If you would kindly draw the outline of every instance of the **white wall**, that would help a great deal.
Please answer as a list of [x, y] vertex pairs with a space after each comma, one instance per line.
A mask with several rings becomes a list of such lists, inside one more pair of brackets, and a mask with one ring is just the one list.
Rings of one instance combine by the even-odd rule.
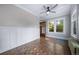
[[70, 37], [70, 28], [71, 30], [70, 25], [71, 25], [70, 22], [70, 15], [64, 15], [66, 16], [57, 17], [52, 19], [56, 19], [65, 18], [65, 33], [57, 33], [49, 32], [48, 29], [48, 21], [50, 20], [47, 20], [47, 24], [45, 25], [47, 25], [46, 30], [46, 36], [51, 37], [52, 37], [60, 39], [66, 39]]
[[37, 18], [31, 14], [19, 8], [12, 5], [0, 5], [0, 53], [2, 53], [3, 52], [11, 49], [21, 45], [32, 41], [38, 39], [39, 39], [40, 34], [39, 31], [39, 22]]

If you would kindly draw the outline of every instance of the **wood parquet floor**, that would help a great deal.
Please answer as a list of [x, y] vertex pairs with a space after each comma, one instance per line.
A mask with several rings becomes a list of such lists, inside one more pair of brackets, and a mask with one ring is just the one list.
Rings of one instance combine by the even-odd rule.
[[58, 39], [46, 37], [42, 36], [39, 41], [39, 39], [38, 39], [29, 43], [23, 45], [18, 47], [5, 52], [0, 54], [1, 55], [70, 55], [70, 53], [71, 55], [70, 50], [68, 46], [68, 42], [65, 40]]

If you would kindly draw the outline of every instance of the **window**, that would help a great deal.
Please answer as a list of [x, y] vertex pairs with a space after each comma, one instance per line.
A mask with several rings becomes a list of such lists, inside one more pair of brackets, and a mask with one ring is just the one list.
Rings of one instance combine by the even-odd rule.
[[76, 34], [76, 21], [74, 21], [73, 24], [73, 34], [77, 35]]
[[75, 9], [72, 14], [71, 23], [71, 35], [75, 38], [77, 38], [77, 11]]
[[64, 19], [56, 19], [52, 21], [49, 21], [48, 25], [49, 31], [50, 32], [58, 32], [63, 33], [64, 31]]
[[63, 20], [56, 20], [56, 32], [63, 32]]
[[54, 21], [49, 22], [49, 23], [48, 27], [49, 25], [49, 30], [50, 32], [54, 32]]

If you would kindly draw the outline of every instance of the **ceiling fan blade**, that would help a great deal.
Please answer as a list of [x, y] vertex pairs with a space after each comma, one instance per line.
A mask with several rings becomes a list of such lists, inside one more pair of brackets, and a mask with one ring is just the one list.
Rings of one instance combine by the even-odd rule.
[[51, 8], [51, 10], [58, 6], [58, 4], [55, 5]]
[[45, 11], [47, 8], [44, 4], [43, 7]]
[[45, 13], [47, 12], [45, 11], [41, 12], [40, 13], [40, 14]]
[[57, 13], [54, 11], [49, 11], [52, 13]]

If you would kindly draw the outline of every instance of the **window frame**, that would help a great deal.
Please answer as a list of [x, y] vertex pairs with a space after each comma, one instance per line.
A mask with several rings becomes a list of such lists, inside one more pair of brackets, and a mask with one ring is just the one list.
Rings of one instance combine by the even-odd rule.
[[[49, 21], [48, 20], [48, 25], [46, 26], [49, 26], [49, 23], [50, 21], [54, 21], [55, 20], [51, 20]], [[49, 27], [48, 28], [48, 32], [52, 33], [51, 32], [50, 30], [49, 32]], [[55, 24], [53, 25], [55, 26]], [[54, 28], [55, 31], [55, 27]], [[53, 32], [54, 34], [54, 31]]]
[[[71, 36], [75, 38], [77, 38], [77, 12], [76, 9], [75, 9], [72, 14], [71, 17]], [[75, 30], [73, 30], [74, 24], [74, 23], [75, 21], [76, 23], [76, 33], [75, 35], [73, 31]], [[74, 18], [73, 19], [73, 15], [76, 15]]]
[[[51, 33], [63, 34], [65, 33], [65, 18], [63, 17], [64, 18], [60, 18], [54, 19], [52, 20], [52, 19], [48, 21], [48, 25], [49, 27], [49, 23], [50, 21], [54, 21], [54, 32], [50, 32], [48, 27], [48, 32]], [[56, 29], [56, 20], [63, 20], [63, 32], [57, 32]]]

